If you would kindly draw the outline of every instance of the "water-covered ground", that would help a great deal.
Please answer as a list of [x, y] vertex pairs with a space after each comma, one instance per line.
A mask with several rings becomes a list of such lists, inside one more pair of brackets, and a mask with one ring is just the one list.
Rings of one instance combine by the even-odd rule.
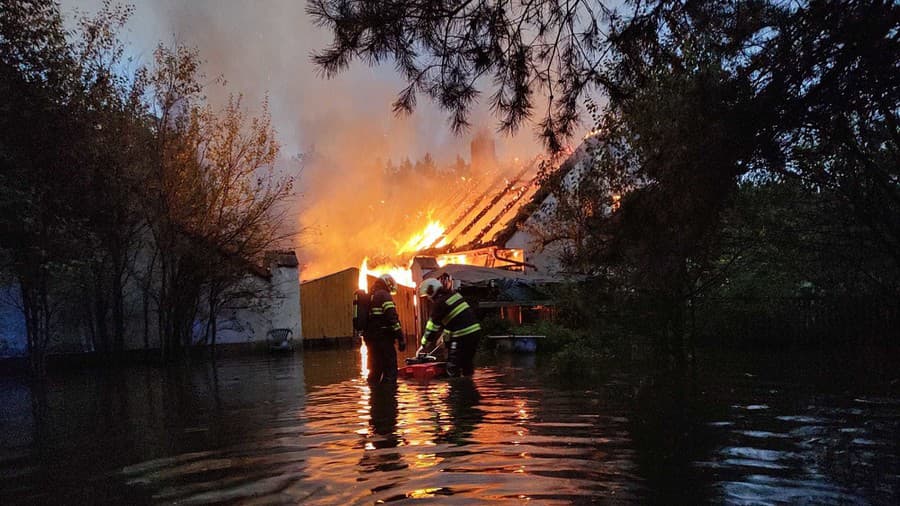
[[536, 357], [484, 357], [474, 379], [445, 380], [424, 384], [403, 381], [395, 388], [370, 388], [362, 381], [358, 349], [311, 351], [290, 356], [247, 356], [166, 369], [148, 367], [109, 371], [85, 370], [53, 374], [43, 388], [31, 388], [25, 378], [0, 377], [0, 504], [166, 503], [197, 504], [220, 502], [258, 504], [368, 504], [428, 498], [454, 504], [480, 504], [487, 501], [550, 503], [897, 504], [900, 500], [900, 366], [895, 353], [701, 353], [697, 368], [680, 374], [652, 374], [632, 363], [602, 364], [599, 381], [566, 383], [550, 380]]

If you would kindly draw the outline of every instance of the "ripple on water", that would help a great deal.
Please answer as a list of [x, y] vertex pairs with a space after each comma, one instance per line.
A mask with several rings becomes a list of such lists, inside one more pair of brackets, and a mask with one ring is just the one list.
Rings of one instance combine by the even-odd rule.
[[[775, 390], [764, 374], [717, 388], [723, 377], [699, 378], [708, 383], [671, 397], [666, 383], [643, 382], [620, 373], [608, 384], [594, 384], [589, 390], [543, 384], [532, 369], [481, 368], [474, 380], [401, 383], [394, 388], [370, 388], [361, 378], [349, 350], [326, 354], [304, 354], [284, 360], [244, 359], [221, 363], [217, 381], [210, 368], [181, 375], [151, 369], [127, 381], [109, 383], [101, 374], [86, 384], [59, 381], [56, 388], [66, 393], [53, 398], [42, 427], [50, 436], [13, 442], [0, 452], [0, 500], [1, 504], [80, 502], [119, 504], [159, 503], [366, 504], [422, 500], [479, 505], [487, 501], [551, 504], [596, 502], [623, 503], [860, 503], [895, 504], [900, 488], [897, 447], [900, 412], [894, 399], [860, 393], [838, 397], [792, 390], [786, 383]], [[98, 420], [122, 420], [109, 431], [97, 431]], [[10, 399], [0, 412], [0, 423], [30, 418], [5, 415]], [[109, 390], [114, 403], [96, 402], [97, 393]], [[31, 414], [30, 401], [20, 408]]]

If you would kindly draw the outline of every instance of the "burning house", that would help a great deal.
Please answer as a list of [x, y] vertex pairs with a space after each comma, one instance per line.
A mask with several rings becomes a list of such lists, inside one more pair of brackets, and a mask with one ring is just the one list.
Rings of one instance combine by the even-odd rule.
[[[404, 241], [398, 241], [394, 254], [362, 259], [360, 270], [348, 269], [305, 282], [301, 286], [303, 333], [306, 341], [352, 336], [349, 319], [354, 277], [363, 273], [373, 276], [389, 272], [406, 289], [399, 295], [398, 310], [404, 330], [411, 335], [419, 332], [423, 318], [411, 290], [425, 278], [438, 276], [442, 272], [450, 272], [464, 293], [475, 301], [482, 315], [493, 314], [514, 323], [552, 317], [554, 303], [541, 287], [561, 281], [558, 263], [559, 246], [544, 247], [530, 231], [535, 223], [547, 217], [553, 204], [552, 192], [541, 185], [541, 171], [545, 163], [541, 158], [522, 163], [517, 160], [510, 166], [502, 167], [495, 160], [492, 143], [478, 138], [471, 145], [473, 166], [477, 163], [480, 169], [447, 184], [447, 188], [431, 195], [423, 226]], [[580, 149], [558, 169], [575, 174], [584, 157], [584, 147]]]

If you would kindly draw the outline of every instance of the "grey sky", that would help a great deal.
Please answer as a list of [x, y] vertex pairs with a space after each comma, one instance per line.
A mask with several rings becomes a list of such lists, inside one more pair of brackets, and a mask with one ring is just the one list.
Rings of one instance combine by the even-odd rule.
[[[457, 153], [467, 158], [469, 136], [457, 137], [449, 131], [445, 115], [423, 97], [412, 117], [395, 118], [390, 105], [403, 84], [389, 65], [373, 69], [359, 62], [333, 80], [319, 78], [310, 62], [309, 53], [326, 45], [331, 37], [326, 31], [313, 26], [305, 12], [306, 2], [302, 0], [153, 0], [135, 3], [135, 12], [123, 35], [136, 64], [148, 63], [157, 43], [171, 44], [175, 42], [197, 47], [206, 63], [205, 71], [208, 76], [222, 75], [227, 80], [227, 89], [212, 89], [208, 95], [216, 101], [230, 93], [244, 93], [247, 105], [256, 104], [268, 92], [273, 120], [287, 157], [312, 147], [331, 156], [337, 156], [349, 146], [357, 146], [380, 158], [420, 157], [428, 150], [442, 163], [452, 161]], [[529, 125], [513, 139], [497, 137], [498, 155], [503, 158], [536, 154], [540, 150]], [[63, 11], [71, 22], [76, 10], [93, 13], [101, 6], [101, 0], [61, 0]], [[473, 117], [473, 125], [494, 128], [496, 124], [482, 108]]]

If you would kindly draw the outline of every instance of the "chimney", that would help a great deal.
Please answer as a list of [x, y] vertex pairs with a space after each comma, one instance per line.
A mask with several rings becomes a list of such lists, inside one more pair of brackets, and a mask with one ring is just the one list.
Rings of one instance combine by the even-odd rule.
[[494, 139], [486, 129], [481, 129], [473, 139], [470, 144], [471, 164], [473, 169], [481, 171], [493, 169], [497, 164]]
[[439, 265], [434, 257], [426, 257], [418, 256], [413, 259], [411, 268], [413, 281], [418, 286], [423, 280], [425, 275], [434, 270], [438, 269]]

